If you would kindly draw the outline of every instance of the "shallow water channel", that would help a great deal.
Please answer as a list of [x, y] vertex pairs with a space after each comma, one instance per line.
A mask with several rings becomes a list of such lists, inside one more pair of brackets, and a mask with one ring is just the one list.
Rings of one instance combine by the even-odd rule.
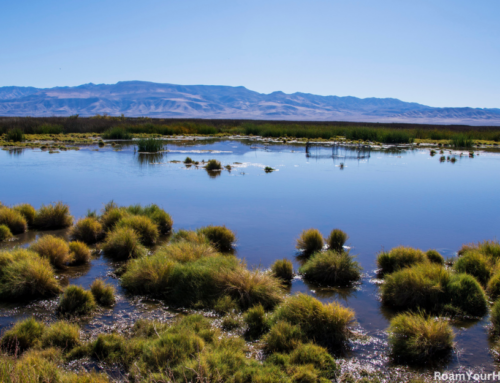
[[[500, 232], [500, 206], [498, 202], [500, 154], [482, 152], [473, 158], [445, 151], [445, 156], [456, 156], [457, 162], [440, 162], [439, 154], [431, 158], [428, 150], [372, 151], [364, 158], [357, 158], [357, 151], [342, 150], [332, 157], [332, 148], [313, 146], [307, 156], [303, 145], [284, 145], [232, 140], [198, 140], [194, 141], [168, 141], [167, 153], [153, 155], [137, 154], [132, 143], [122, 143], [113, 147], [85, 146], [78, 150], [50, 154], [39, 149], [16, 151], [0, 151], [0, 201], [7, 205], [28, 202], [35, 206], [60, 200], [68, 204], [75, 218], [84, 216], [88, 209], [100, 210], [106, 202], [113, 200], [120, 205], [156, 203], [172, 215], [175, 229], [191, 229], [210, 224], [224, 224], [237, 233], [237, 256], [246, 260], [249, 266], [268, 267], [277, 259], [288, 257], [299, 267], [294, 241], [302, 230], [312, 227], [318, 228], [326, 237], [332, 228], [340, 228], [349, 234], [348, 244], [364, 269], [362, 284], [352, 289], [319, 289], [298, 279], [293, 280], [292, 292], [306, 292], [325, 302], [337, 300], [354, 309], [360, 332], [367, 335], [366, 340], [354, 342], [347, 358], [353, 364], [360, 363], [379, 368], [388, 368], [386, 327], [394, 313], [381, 306], [375, 274], [377, 252], [403, 244], [427, 250], [434, 247], [445, 257], [453, 257], [462, 244], [487, 239], [497, 239]], [[112, 273], [115, 265], [102, 257], [93, 260], [90, 266], [82, 266], [60, 275], [65, 281], [86, 287], [97, 277], [105, 277], [118, 288], [119, 301], [112, 309], [102, 310], [85, 325], [85, 329], [100, 332], [125, 327], [141, 316], [162, 318], [173, 315], [162, 303], [126, 295]], [[489, 317], [480, 321], [454, 322], [457, 349], [442, 370], [490, 372], [498, 369], [489, 350], [488, 328]], [[4, 329], [18, 319], [34, 314], [42, 318], [52, 317], [56, 303], [56, 299], [23, 306], [0, 305], [0, 329]], [[209, 173], [201, 167], [186, 167], [182, 162], [188, 156], [197, 162], [214, 158], [233, 168], [219, 173]], [[28, 232], [2, 247], [25, 246], [44, 233]], [[275, 172], [265, 173], [264, 166], [275, 168]]]

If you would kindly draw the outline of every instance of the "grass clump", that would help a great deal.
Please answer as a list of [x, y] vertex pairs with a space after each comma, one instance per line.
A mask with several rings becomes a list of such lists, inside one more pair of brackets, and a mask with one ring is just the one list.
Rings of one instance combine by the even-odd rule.
[[193, 160], [189, 157], [185, 157], [187, 158], [183, 161], [184, 163], [185, 164], [192, 164], [193, 162]]
[[148, 217], [152, 222], [158, 226], [158, 228], [162, 234], [167, 234], [171, 232], [173, 224], [173, 221], [170, 215], [167, 213], [156, 204], [153, 204], [143, 207], [140, 205], [132, 205], [125, 209], [127, 212], [133, 215], [139, 215]]
[[68, 316], [79, 315], [85, 315], [91, 313], [96, 307], [96, 303], [93, 294], [79, 286], [70, 285], [64, 290], [62, 295], [61, 295], [57, 310], [60, 314]]
[[285, 283], [290, 283], [294, 275], [292, 262], [286, 259], [276, 260], [271, 267], [271, 272], [273, 276], [279, 279]]
[[10, 230], [9, 227], [3, 224], [1, 225], [0, 226], [0, 242], [2, 242], [9, 239], [13, 237], [13, 235]]
[[438, 313], [443, 312], [448, 312], [455, 314], [474, 316], [483, 316], [487, 310], [487, 300], [483, 289], [474, 277], [466, 274], [455, 274], [436, 264], [421, 264], [408, 268], [402, 269], [387, 276], [385, 282], [381, 287], [382, 302], [399, 309], [409, 309], [413, 310], [420, 309]]
[[296, 325], [293, 325], [285, 321], [277, 321], [270, 329], [263, 339], [264, 345], [264, 350], [268, 353], [283, 352], [287, 353], [295, 349], [306, 339], [300, 327]]
[[300, 269], [305, 279], [311, 282], [327, 286], [346, 286], [360, 279], [362, 269], [358, 262], [354, 260], [353, 256], [346, 252], [338, 252], [329, 250], [325, 252], [318, 252], [311, 256]]
[[53, 296], [61, 291], [49, 261], [40, 257], [37, 253], [24, 249], [18, 249], [8, 252], [0, 252], [0, 298], [5, 300], [24, 299], [33, 299]]
[[492, 272], [492, 266], [489, 261], [487, 257], [481, 253], [477, 251], [469, 251], [463, 255], [458, 258], [454, 265], [455, 270], [460, 273], [465, 273], [474, 276], [483, 286], [487, 284], [491, 276]]
[[448, 322], [442, 319], [437, 319], [417, 313], [401, 313], [391, 320], [389, 331], [389, 342], [392, 348], [392, 354], [394, 359], [399, 362], [423, 363], [431, 361], [436, 358], [449, 355], [453, 347], [453, 343], [454, 335], [451, 327]]
[[15, 234], [20, 234], [26, 232], [28, 226], [26, 218], [18, 211], [4, 206], [0, 206], [0, 225], [4, 225], [8, 227], [12, 234], [17, 235]]
[[221, 162], [214, 159], [210, 159], [205, 166], [206, 169], [210, 171], [213, 171], [222, 170], [222, 167]]
[[102, 279], [95, 279], [90, 286], [90, 290], [95, 300], [99, 305], [106, 306], [112, 306], [115, 302], [115, 290], [113, 286], [105, 283]]
[[73, 218], [70, 214], [69, 207], [61, 202], [57, 202], [56, 204], [42, 205], [36, 214], [34, 222], [35, 227], [40, 230], [55, 230], [65, 228], [71, 226], [73, 222]]
[[130, 216], [121, 219], [116, 226], [118, 228], [129, 228], [134, 230], [138, 234], [140, 242], [144, 245], [150, 246], [155, 244], [159, 237], [159, 232], [158, 227], [151, 219], [146, 216]]
[[69, 245], [70, 255], [72, 259], [72, 265], [77, 265], [90, 263], [91, 259], [91, 251], [85, 243], [78, 241], [73, 241], [68, 244]]
[[6, 331], [2, 337], [0, 342], [2, 349], [11, 353], [17, 352], [22, 353], [28, 349], [39, 345], [46, 326], [32, 317], [27, 319], [17, 322], [10, 330]]
[[223, 252], [229, 252], [233, 250], [233, 246], [236, 239], [234, 232], [224, 226], [217, 226], [211, 225], [206, 227], [199, 229], [199, 232], [204, 235], [217, 250]]
[[322, 250], [324, 243], [324, 239], [319, 230], [311, 228], [303, 231], [302, 232], [297, 240], [296, 248], [300, 251], [305, 255], [310, 255], [318, 251]]
[[382, 274], [390, 273], [408, 267], [412, 266], [419, 263], [423, 263], [427, 262], [427, 257], [421, 250], [402, 246], [394, 248], [389, 252], [384, 252], [380, 253], [377, 257], [377, 263], [381, 270]]
[[184, 263], [196, 261], [202, 258], [218, 256], [219, 255], [216, 251], [210, 244], [206, 243], [202, 243], [190, 242], [183, 241], [181, 242], [177, 242], [160, 247], [157, 251], [156, 254], [180, 263]]
[[24, 133], [21, 129], [17, 128], [13, 128], [8, 131], [6, 135], [6, 141], [21, 142], [23, 142], [25, 139]]
[[198, 231], [194, 231], [186, 230], [181, 229], [173, 234], [170, 239], [170, 243], [188, 242], [200, 244], [211, 244], [208, 240], [205, 235]]
[[138, 148], [138, 152], [145, 152], [154, 153], [163, 150], [163, 146], [164, 144], [163, 140], [159, 139], [151, 138], [141, 138], [137, 143]]
[[487, 291], [491, 299], [496, 300], [499, 296], [500, 298], [500, 273], [497, 272], [497, 273], [492, 276], [487, 285]]
[[122, 219], [131, 215], [124, 209], [116, 207], [112, 207], [106, 210], [105, 210], [100, 220], [102, 224], [104, 230], [109, 231], [113, 230], [118, 222]]
[[306, 344], [301, 344], [292, 351], [290, 355], [290, 363], [294, 365], [312, 365], [320, 372], [320, 376], [326, 379], [335, 379], [336, 373], [339, 369], [333, 357], [330, 355], [326, 349], [314, 344], [308, 343]]
[[27, 203], [17, 205], [12, 208], [17, 211], [25, 218], [28, 225], [28, 226], [32, 226], [34, 223], [35, 218], [36, 214], [36, 209], [31, 205]]
[[300, 294], [290, 297], [277, 308], [273, 316], [273, 321], [286, 321], [294, 325], [299, 325], [306, 337], [325, 347], [337, 348], [345, 345], [351, 333], [349, 326], [354, 325], [354, 312], [350, 309], [342, 306], [336, 302], [324, 304], [311, 296], [303, 294]]
[[244, 321], [248, 327], [248, 334], [252, 337], [256, 338], [269, 330], [270, 326], [269, 320], [266, 315], [264, 307], [260, 304], [252, 307], [247, 310], [243, 317]]
[[89, 244], [93, 244], [99, 241], [103, 238], [104, 234], [103, 226], [96, 218], [92, 217], [87, 217], [77, 221], [75, 225], [72, 227], [70, 235], [74, 240], [80, 241]]
[[239, 310], [238, 302], [230, 297], [230, 296], [225, 295], [217, 299], [217, 300], [214, 305], [214, 311], [219, 314], [222, 315], [235, 312]]
[[469, 148], [473, 147], [474, 143], [473, 139], [469, 136], [464, 134], [457, 134], [452, 136], [449, 144], [453, 147], [458, 148]]
[[428, 260], [433, 263], [441, 265], [444, 265], [445, 261], [442, 255], [437, 251], [433, 249], [429, 250], [425, 253], [425, 254]]
[[497, 300], [493, 305], [491, 309], [491, 314], [490, 318], [492, 323], [493, 328], [493, 332], [498, 335], [499, 333], [500, 335], [500, 300]]
[[61, 348], [69, 351], [80, 344], [80, 329], [78, 325], [69, 323], [65, 321], [58, 321], [46, 328], [41, 338], [42, 345], [46, 348], [49, 347], [54, 347]]
[[105, 131], [101, 136], [103, 139], [114, 140], [121, 139], [125, 140], [129, 140], [132, 139], [132, 135], [125, 130], [124, 128], [118, 127], [114, 127]]
[[266, 173], [270, 173], [274, 171], [275, 171], [275, 169], [271, 167], [267, 166], [264, 168], [264, 169]]
[[343, 251], [343, 247], [345, 243], [349, 237], [346, 233], [339, 229], [336, 229], [332, 230], [329, 236], [326, 241], [329, 249], [334, 251], [337, 252], [341, 252]]
[[50, 235], [45, 235], [38, 239], [35, 243], [30, 246], [30, 249], [36, 252], [43, 258], [48, 259], [53, 266], [60, 269], [64, 268], [68, 265], [73, 262], [73, 258], [68, 243], [61, 238]]
[[146, 255], [147, 251], [140, 242], [140, 237], [133, 229], [126, 227], [122, 227], [116, 229], [109, 233], [102, 247], [105, 254], [110, 257], [119, 260], [125, 260], [131, 258], [137, 258]]

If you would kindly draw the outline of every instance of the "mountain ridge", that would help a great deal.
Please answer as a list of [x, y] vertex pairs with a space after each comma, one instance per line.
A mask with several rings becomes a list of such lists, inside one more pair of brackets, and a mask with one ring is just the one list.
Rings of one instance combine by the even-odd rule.
[[121, 81], [115, 84], [96, 84], [90, 83], [72, 87], [64, 87], [42, 88], [9, 86], [0, 88], [0, 116], [31, 116], [35, 117], [79, 115], [88, 116], [99, 114], [154, 117], [185, 118], [283, 120], [388, 122], [487, 125], [500, 125], [500, 108], [436, 108], [412, 102], [407, 102], [394, 98], [359, 98], [351, 96], [323, 96], [300, 92], [289, 94], [279, 91], [266, 94], [256, 92], [241, 86], [163, 84], [143, 81]]

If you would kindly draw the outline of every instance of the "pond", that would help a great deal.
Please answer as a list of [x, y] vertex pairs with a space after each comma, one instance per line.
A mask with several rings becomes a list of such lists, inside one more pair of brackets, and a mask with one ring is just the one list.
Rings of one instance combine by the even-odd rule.
[[[308, 285], [299, 279], [293, 281], [291, 292], [306, 292], [325, 302], [337, 300], [354, 309], [360, 331], [367, 335], [369, 341], [355, 343], [348, 357], [378, 367], [388, 366], [386, 329], [394, 313], [382, 307], [378, 294], [375, 259], [378, 252], [400, 245], [437, 250], [445, 257], [453, 257], [462, 244], [497, 238], [500, 231], [500, 206], [498, 202], [500, 154], [483, 152], [471, 159], [466, 153], [444, 151], [444, 155], [455, 157], [457, 162], [440, 161], [440, 154], [431, 157], [428, 150], [373, 150], [362, 153], [344, 149], [333, 151], [331, 147], [313, 146], [307, 155], [304, 145], [266, 144], [260, 141], [232, 140], [198, 140], [194, 141], [168, 141], [167, 152], [154, 155], [137, 154], [133, 144], [124, 142], [114, 146], [84, 146], [78, 151], [51, 153], [36, 148], [17, 151], [0, 151], [1, 184], [0, 201], [7, 205], [27, 202], [35, 206], [60, 200], [69, 205], [74, 217], [83, 217], [89, 210], [99, 210], [111, 199], [119, 205], [156, 203], [170, 213], [174, 220], [174, 229], [192, 229], [210, 224], [225, 225], [237, 233], [237, 256], [246, 260], [249, 266], [268, 267], [277, 259], [286, 258], [293, 260], [297, 269], [295, 241], [302, 230], [313, 227], [318, 229], [326, 236], [334, 228], [340, 228], [349, 234], [348, 245], [364, 269], [362, 282], [357, 288], [346, 290], [320, 289]], [[482, 321], [454, 322], [458, 351], [442, 369], [455, 371], [472, 369], [486, 372], [496, 370], [494, 359], [490, 353], [487, 327], [489, 320], [486, 316]], [[87, 324], [88, 329], [97, 328], [104, 331], [141, 316], [157, 317], [169, 315], [161, 303], [127, 296], [114, 278], [119, 294], [119, 303]], [[83, 266], [61, 276], [72, 283], [88, 287], [95, 277], [112, 275], [114, 265], [102, 257], [93, 260], [91, 266]], [[0, 325], [3, 329], [19, 318], [35, 313], [40, 316], [51, 315], [56, 301], [34, 303], [28, 307], [1, 306]], [[201, 167], [185, 166], [182, 162], [188, 156], [195, 161], [217, 159], [232, 169], [209, 173]], [[3, 247], [25, 246], [36, 238], [37, 232], [29, 232]], [[276, 170], [268, 173], [263, 170], [267, 166]]]

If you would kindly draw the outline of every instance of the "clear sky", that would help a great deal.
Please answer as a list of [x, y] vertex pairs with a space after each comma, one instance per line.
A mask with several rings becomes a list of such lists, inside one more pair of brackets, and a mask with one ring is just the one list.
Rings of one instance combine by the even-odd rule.
[[9, 85], [44, 87], [80, 85], [86, 83], [114, 83], [127, 80], [141, 80], [165, 83], [244, 86], [264, 94], [279, 90], [289, 93], [298, 91], [312, 94], [365, 97], [392, 97], [433, 106], [500, 107], [500, 0], [306, 0], [302, 1], [284, 0], [178, 0], [98, 0], [28, 0], [4, 1], [0, 7], [0, 87]]

